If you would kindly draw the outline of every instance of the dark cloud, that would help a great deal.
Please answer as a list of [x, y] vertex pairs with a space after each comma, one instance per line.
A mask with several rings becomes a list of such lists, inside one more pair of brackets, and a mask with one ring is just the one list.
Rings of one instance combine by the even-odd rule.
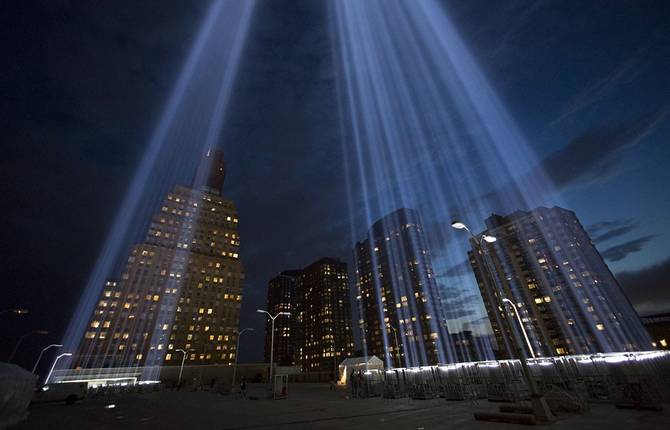
[[611, 247], [601, 252], [601, 255], [607, 260], [614, 262], [622, 260], [629, 255], [640, 251], [644, 245], [654, 237], [650, 235], [631, 240]]
[[520, 209], [534, 209], [530, 208], [511, 207], [510, 202], [526, 202], [520, 184], [536, 182], [539, 178], [546, 178], [560, 192], [573, 185], [603, 180], [613, 175], [624, 151], [637, 146], [666, 120], [670, 114], [670, 104], [649, 114], [625, 122], [603, 126], [595, 126], [577, 136], [565, 146], [546, 157], [528, 173], [492, 189], [475, 198], [464, 207], [454, 209], [454, 213], [466, 212], [465, 207], [479, 204], [490, 207], [492, 212], [505, 213]]
[[617, 278], [628, 297], [640, 315], [646, 315], [670, 311], [670, 257], [659, 263], [639, 270], [622, 272], [617, 274]]
[[466, 259], [450, 267], [444, 272], [438, 275], [438, 277], [459, 277], [472, 272], [470, 261]]
[[450, 300], [462, 296], [467, 291], [462, 288], [451, 286], [438, 285], [438, 289], [441, 291], [442, 297], [446, 300]]
[[461, 290], [455, 295], [444, 295], [442, 300], [445, 318], [450, 319], [455, 319], [472, 316], [477, 314], [478, 310], [482, 303], [481, 297], [479, 293], [475, 293], [465, 290]]
[[446, 308], [444, 314], [446, 319], [452, 320], [453, 319], [468, 317], [476, 315], [477, 313], [476, 309], [470, 308], [458, 307], [460, 308]]
[[539, 172], [545, 172], [557, 187], [563, 188], [581, 181], [590, 181], [603, 178], [611, 175], [622, 151], [635, 146], [656, 129], [669, 116], [670, 108], [666, 106], [649, 115], [642, 116], [624, 123], [614, 125], [594, 127], [590, 129], [573, 139], [569, 144], [545, 158], [538, 168]]
[[587, 228], [592, 240], [596, 243], [601, 243], [624, 235], [636, 229], [638, 225], [634, 220], [630, 219], [624, 220], [615, 220], [599, 222], [588, 227]]

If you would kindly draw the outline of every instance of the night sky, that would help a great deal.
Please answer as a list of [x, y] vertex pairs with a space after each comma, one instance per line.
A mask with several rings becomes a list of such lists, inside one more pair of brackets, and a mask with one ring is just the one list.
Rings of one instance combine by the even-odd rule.
[[[5, 2], [0, 8], [0, 47], [4, 55], [0, 75], [0, 131], [2, 138], [0, 177], [2, 202], [0, 310], [18, 305], [30, 308], [29, 316], [0, 315], [0, 358], [5, 359], [19, 334], [35, 329], [50, 329], [48, 337], [27, 339], [17, 361], [28, 366], [45, 343], [60, 340], [103, 242], [208, 5], [204, 2]], [[670, 141], [670, 4], [665, 1], [520, 1], [496, 2], [492, 1], [444, 2], [450, 16], [569, 206], [579, 216], [640, 314], [670, 311]], [[335, 86], [338, 75], [333, 65], [325, 3], [318, 1], [275, 0], [258, 2], [220, 141], [227, 158], [228, 173], [224, 194], [235, 201], [240, 215], [243, 260], [247, 275], [240, 327], [255, 327], [241, 353], [241, 361], [260, 361], [264, 319], [253, 311], [264, 305], [267, 281], [282, 270], [304, 267], [322, 255], [350, 260], [354, 240], [350, 232]]]

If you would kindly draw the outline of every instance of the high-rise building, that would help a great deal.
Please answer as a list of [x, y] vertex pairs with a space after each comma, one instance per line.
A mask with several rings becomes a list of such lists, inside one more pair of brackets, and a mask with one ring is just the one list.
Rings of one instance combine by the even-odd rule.
[[[300, 328], [298, 322], [299, 311], [302, 298], [297, 288], [300, 271], [296, 270], [288, 270], [281, 273], [269, 281], [267, 297], [267, 305], [266, 310], [273, 315], [283, 312], [289, 312], [291, 317], [278, 317], [275, 321], [275, 329], [273, 355], [273, 362], [281, 366], [292, 366], [296, 364], [296, 345], [299, 340]], [[270, 362], [271, 322], [269, 317], [266, 321], [265, 357], [266, 362]]]
[[662, 314], [649, 315], [641, 318], [643, 323], [649, 334], [652, 342], [652, 346], [658, 349], [665, 350], [670, 350], [670, 313], [664, 313]]
[[181, 364], [182, 356], [178, 349], [186, 351], [186, 364], [232, 364], [236, 354], [236, 338], [242, 294], [244, 274], [239, 252], [238, 216], [233, 202], [222, 197], [221, 192], [225, 171], [222, 151], [214, 150], [205, 155], [195, 176], [193, 188], [178, 186], [168, 194], [159, 211], [153, 218], [144, 242], [133, 246], [120, 279], [116, 282], [108, 282], [96, 306], [74, 363], [82, 367], [109, 367]]
[[[514, 349], [511, 343], [512, 335], [524, 346], [527, 354], [530, 347], [534, 356], [541, 356], [639, 350], [649, 348], [650, 342], [640, 319], [583, 227], [573, 212], [559, 207], [547, 208], [541, 207], [529, 212], [518, 211], [506, 216], [493, 215], [486, 220], [487, 229], [482, 233], [498, 239], [493, 243], [484, 243], [486, 253], [480, 254], [474, 245], [469, 257], [502, 356], [509, 357]], [[528, 338], [527, 343], [511, 304], [502, 299], [510, 300], [515, 306]]]
[[352, 356], [354, 348], [351, 325], [352, 325], [349, 295], [349, 287], [348, 272], [346, 263], [334, 258], [322, 258], [302, 269], [298, 277], [298, 289], [300, 297], [300, 306], [297, 318], [300, 327], [296, 351], [299, 365], [307, 372], [326, 371], [337, 373], [337, 367], [343, 359]]
[[376, 355], [386, 362], [387, 366], [415, 366], [442, 363], [455, 360], [447, 351], [450, 340], [443, 322], [443, 314], [439, 299], [431, 258], [425, 234], [418, 213], [414, 210], [402, 208], [384, 217], [374, 223], [366, 238], [355, 245], [357, 299], [361, 316], [359, 321], [363, 335], [364, 347], [369, 355]]
[[471, 330], [464, 330], [460, 332], [450, 334], [456, 355], [456, 362], [468, 362], [485, 360], [487, 359], [485, 341], [478, 336], [474, 335]]

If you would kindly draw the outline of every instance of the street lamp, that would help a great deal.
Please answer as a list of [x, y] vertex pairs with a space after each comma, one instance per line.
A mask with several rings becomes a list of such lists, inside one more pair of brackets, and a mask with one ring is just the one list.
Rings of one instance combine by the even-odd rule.
[[29, 313], [29, 310], [25, 308], [10, 308], [12, 309], [8, 309], [0, 310], [0, 315], [2, 314], [9, 313], [13, 313], [19, 315], [24, 315]]
[[273, 354], [274, 332], [274, 325], [275, 319], [281, 315], [290, 316], [290, 312], [280, 312], [273, 316], [269, 312], [265, 310], [257, 309], [257, 313], [266, 313], [271, 320], [271, 350], [270, 361], [269, 380], [272, 384], [273, 364]]
[[55, 347], [59, 348], [63, 346], [62, 344], [51, 344], [46, 347], [42, 349], [38, 357], [32, 370], [33, 375], [34, 374], [41, 359], [45, 351], [53, 347]]
[[235, 353], [235, 359], [232, 380], [231, 390], [233, 390], [235, 385], [236, 372], [237, 368], [239, 352], [240, 338], [243, 333], [247, 331], [254, 331], [254, 329], [252, 328], [245, 328], [240, 331], [237, 332], [237, 342]]
[[502, 298], [502, 302], [507, 303], [511, 306], [514, 311], [515, 315], [524, 337], [530, 353], [532, 358], [536, 358], [528, 336], [519, 314], [516, 306], [510, 299], [506, 298]]
[[[183, 349], [175, 349], [175, 351], [182, 352], [182, 359], [181, 363], [180, 368], [178, 379], [178, 387], [179, 387], [181, 382], [184, 364], [186, 356], [186, 353], [187, 351]], [[188, 351], [193, 351], [193, 349], [189, 349]]]
[[63, 353], [59, 355], [58, 355], [54, 361], [49, 372], [45, 381], [45, 385], [47, 385], [58, 360], [63, 357], [67, 356], [71, 356], [74, 354], [70, 353]]
[[11, 363], [20, 345], [26, 337], [27, 337], [33, 334], [45, 335], [49, 333], [48, 331], [42, 330], [35, 330], [37, 331], [33, 331], [26, 333], [19, 338], [12, 351], [9, 357], [7, 363]]
[[392, 324], [389, 324], [390, 328], [393, 330], [395, 343], [396, 353], [396, 355], [395, 353], [397, 360], [399, 366], [400, 364], [400, 355], [398, 340], [397, 336], [397, 332], [395, 328]]
[[[507, 324], [512, 342], [516, 348], [518, 357], [522, 368], [522, 372], [529, 388], [534, 415], [542, 420], [549, 421], [555, 419], [543, 395], [539, 393], [536, 383], [531, 374], [526, 361], [523, 356], [522, 352], [522, 348], [513, 332], [512, 327], [507, 318], [504, 318], [505, 323]], [[467, 231], [476, 247], [477, 251], [481, 256], [489, 278], [493, 284], [493, 288], [497, 290], [496, 280], [490, 267], [484, 242], [488, 243], [492, 243], [496, 241], [496, 237], [483, 234], [476, 237], [464, 222], [457, 221], [453, 221], [451, 225], [453, 228]], [[502, 300], [499, 304], [500, 309], [505, 309]], [[500, 300], [500, 295], [495, 293], [492, 295]], [[505, 333], [504, 329], [501, 333]]]

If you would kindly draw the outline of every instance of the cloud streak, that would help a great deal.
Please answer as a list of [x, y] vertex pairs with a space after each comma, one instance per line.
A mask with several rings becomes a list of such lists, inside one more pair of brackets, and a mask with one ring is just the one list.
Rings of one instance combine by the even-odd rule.
[[471, 272], [471, 268], [470, 261], [467, 259], [455, 264], [447, 269], [446, 271], [438, 275], [438, 277], [446, 277], [448, 278], [459, 277]]
[[646, 315], [670, 311], [670, 280], [670, 257], [658, 263], [636, 271], [627, 271], [617, 274], [617, 278], [628, 297], [640, 315]]
[[638, 145], [660, 125], [668, 116], [670, 112], [670, 106], [665, 106], [652, 113], [626, 122], [603, 127], [596, 127], [588, 130], [575, 138], [567, 145], [545, 158], [534, 172], [529, 177], [545, 171], [558, 188], [564, 188], [579, 182], [599, 180], [612, 175], [620, 153], [624, 150]]
[[557, 118], [552, 121], [550, 125], [556, 125], [568, 118], [596, 104], [617, 90], [620, 86], [631, 82], [637, 78], [645, 69], [645, 64], [642, 58], [645, 50], [640, 48], [632, 57], [628, 58], [620, 63], [606, 75], [594, 81], [572, 97], [567, 103]]
[[637, 222], [631, 219], [626, 219], [624, 220], [612, 220], [599, 222], [588, 227], [587, 229], [593, 241], [597, 243], [602, 243], [627, 234], [636, 229], [638, 226]]
[[655, 236], [649, 235], [650, 236], [645, 236], [616, 245], [609, 248], [602, 252], [601, 255], [607, 260], [614, 262], [622, 260], [631, 254], [641, 251], [643, 246]]

